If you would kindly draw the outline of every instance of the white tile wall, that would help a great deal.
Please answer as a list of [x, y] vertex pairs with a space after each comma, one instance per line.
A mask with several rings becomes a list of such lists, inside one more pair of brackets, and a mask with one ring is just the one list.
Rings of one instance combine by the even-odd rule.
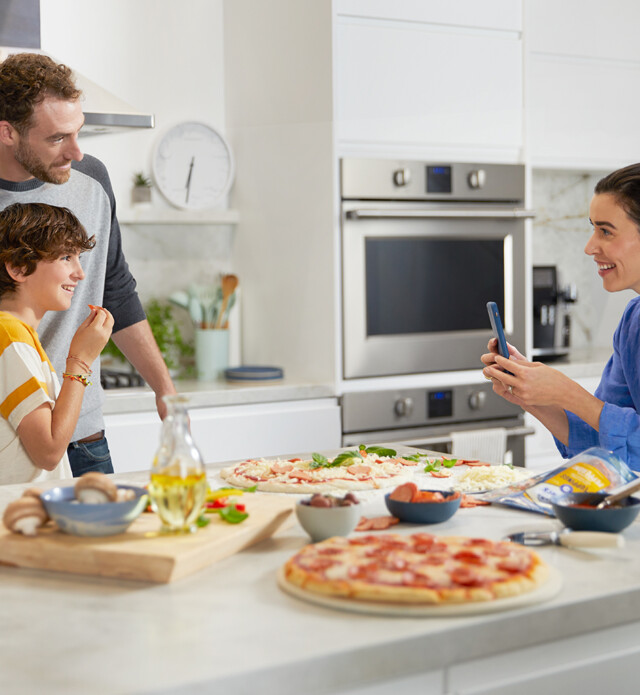
[[534, 170], [532, 178], [532, 204], [536, 214], [533, 224], [533, 237], [532, 252], [534, 265], [557, 265], [561, 284], [575, 283], [579, 300], [572, 306], [572, 348], [595, 348], [611, 346], [613, 333], [626, 304], [636, 294], [631, 291], [611, 294], [603, 290], [601, 281], [597, 274], [594, 261], [583, 252], [592, 230], [589, 220], [589, 206], [595, 184], [606, 172], [586, 172], [547, 170]]

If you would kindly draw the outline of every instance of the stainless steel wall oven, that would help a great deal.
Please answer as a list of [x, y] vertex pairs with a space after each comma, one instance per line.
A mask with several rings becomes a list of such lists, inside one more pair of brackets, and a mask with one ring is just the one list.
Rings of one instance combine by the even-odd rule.
[[[526, 341], [526, 268], [525, 219], [532, 214], [524, 209], [525, 179], [524, 166], [358, 159], [341, 160], [342, 291], [343, 377], [346, 391], [342, 397], [343, 445], [392, 441], [451, 453], [453, 433], [494, 428], [506, 429], [506, 460], [524, 466], [524, 440], [532, 430], [525, 427], [522, 410], [495, 395], [489, 382], [479, 383], [480, 358], [491, 335], [486, 303], [494, 300], [500, 308], [508, 341], [524, 348]], [[371, 378], [442, 372], [443, 380], [432, 374], [433, 387], [371, 389]], [[467, 383], [451, 379], [451, 371], [479, 370]]]
[[519, 165], [445, 164], [383, 160], [345, 159], [341, 162], [343, 323], [343, 378], [350, 378], [446, 371], [476, 368], [490, 335], [486, 306], [487, 301], [496, 301], [501, 311], [508, 341], [525, 346], [525, 246], [524, 167]]

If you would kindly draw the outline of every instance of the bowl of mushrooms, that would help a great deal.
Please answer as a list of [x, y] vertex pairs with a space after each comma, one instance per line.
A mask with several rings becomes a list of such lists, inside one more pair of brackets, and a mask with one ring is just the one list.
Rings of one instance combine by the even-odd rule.
[[107, 536], [123, 533], [147, 506], [147, 490], [141, 487], [126, 485], [117, 485], [106, 475], [99, 473], [87, 473], [79, 478], [74, 486], [53, 488], [41, 494], [40, 499], [48, 515], [62, 531], [73, 535], [84, 536]]

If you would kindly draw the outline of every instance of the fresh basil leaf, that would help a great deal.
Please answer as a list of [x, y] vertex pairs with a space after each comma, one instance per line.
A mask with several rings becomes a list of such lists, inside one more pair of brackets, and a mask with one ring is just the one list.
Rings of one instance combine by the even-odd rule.
[[329, 465], [328, 459], [324, 456], [318, 453], [312, 453], [312, 462], [309, 467], [313, 469], [321, 467], [325, 467]]
[[349, 466], [351, 464], [353, 459], [363, 459], [363, 458], [359, 451], [346, 451], [336, 457], [332, 462], [327, 465], [330, 467], [334, 467], [344, 465], [346, 462]]
[[229, 506], [222, 508], [218, 511], [222, 519], [227, 522], [234, 524], [239, 523], [245, 520], [250, 515], [247, 513], [238, 511], [235, 505], [229, 505]]
[[458, 459], [443, 459], [442, 458], [441, 463], [445, 468], [451, 468], [455, 466], [457, 462]]
[[441, 467], [440, 462], [436, 461], [437, 462], [432, 462], [427, 464], [424, 469], [424, 472], [439, 471]]
[[205, 527], [210, 523], [210, 519], [205, 516], [203, 512], [198, 518], [196, 521], [196, 526], [201, 527]]
[[419, 454], [413, 454], [415, 455], [407, 456], [402, 456], [400, 457], [404, 460], [415, 462], [420, 462], [420, 460], [424, 457]]
[[374, 454], [385, 457], [395, 457], [398, 453], [393, 449], [376, 446], [366, 447], [365, 452], [368, 454]]
[[250, 492], [251, 493], [256, 492], [258, 487], [257, 484], [248, 488], [244, 488], [245, 493], [246, 492]]

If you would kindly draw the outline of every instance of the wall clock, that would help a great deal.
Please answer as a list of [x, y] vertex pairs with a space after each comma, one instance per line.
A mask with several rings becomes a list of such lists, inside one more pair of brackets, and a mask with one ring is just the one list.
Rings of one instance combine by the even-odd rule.
[[233, 182], [234, 164], [230, 147], [222, 135], [213, 128], [203, 123], [192, 121], [187, 121], [175, 125], [162, 135], [154, 151], [152, 166], [153, 175], [157, 187], [170, 204], [183, 209], [200, 210], [214, 207], [228, 192]]

